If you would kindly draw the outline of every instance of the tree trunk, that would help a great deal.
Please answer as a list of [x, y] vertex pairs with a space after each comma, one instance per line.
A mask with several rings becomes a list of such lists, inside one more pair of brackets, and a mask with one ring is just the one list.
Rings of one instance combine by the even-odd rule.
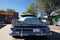
[[47, 19], [49, 22], [50, 25], [50, 13], [48, 13], [47, 16], [48, 18]]

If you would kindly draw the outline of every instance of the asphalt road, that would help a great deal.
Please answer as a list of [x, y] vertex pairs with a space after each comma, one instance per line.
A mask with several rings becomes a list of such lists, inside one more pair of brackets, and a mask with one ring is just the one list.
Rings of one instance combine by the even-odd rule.
[[[0, 40], [23, 40], [25, 39], [17, 39], [13, 38], [9, 35], [10, 27], [11, 29], [11, 24], [6, 25], [2, 26], [4, 25], [0, 25], [1, 26], [0, 29]], [[53, 29], [50, 27], [53, 34], [53, 35], [48, 38], [46, 37], [26, 37], [26, 39], [25, 40], [60, 40], [60, 30], [58, 30], [56, 29], [58, 31], [54, 31], [55, 29]], [[53, 26], [52, 25], [52, 27], [53, 27]]]

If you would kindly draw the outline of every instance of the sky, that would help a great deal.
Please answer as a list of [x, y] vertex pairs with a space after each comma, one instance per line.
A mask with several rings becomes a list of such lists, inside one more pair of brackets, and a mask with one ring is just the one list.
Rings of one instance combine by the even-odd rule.
[[19, 16], [23, 11], [24, 13], [27, 9], [30, 3], [34, 1], [32, 0], [0, 0], [0, 9], [6, 10], [7, 9], [13, 9], [18, 12], [19, 12]]

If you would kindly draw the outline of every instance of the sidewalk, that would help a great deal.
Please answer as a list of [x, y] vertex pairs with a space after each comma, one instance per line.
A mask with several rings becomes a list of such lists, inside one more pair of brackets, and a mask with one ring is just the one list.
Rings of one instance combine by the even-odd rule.
[[60, 27], [58, 26], [53, 25], [49, 25], [50, 30], [60, 33]]

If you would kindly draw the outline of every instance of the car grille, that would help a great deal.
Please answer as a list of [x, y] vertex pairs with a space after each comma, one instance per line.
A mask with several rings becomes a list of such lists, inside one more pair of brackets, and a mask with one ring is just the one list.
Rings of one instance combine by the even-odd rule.
[[48, 28], [45, 26], [13, 26], [16, 28]]

